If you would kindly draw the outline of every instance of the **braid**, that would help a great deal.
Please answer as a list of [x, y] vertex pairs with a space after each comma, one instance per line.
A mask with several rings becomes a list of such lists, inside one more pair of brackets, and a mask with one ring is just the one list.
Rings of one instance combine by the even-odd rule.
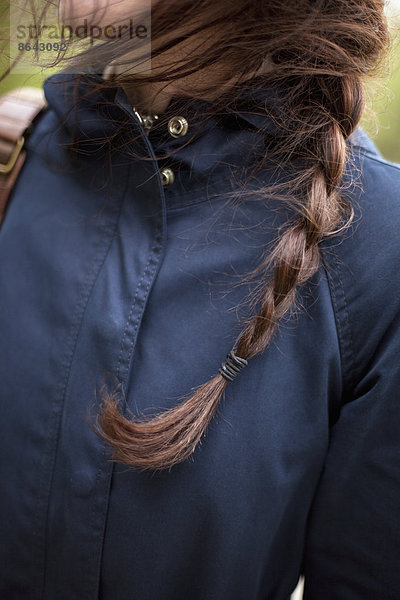
[[[325, 237], [334, 233], [342, 217], [343, 207], [337, 188], [342, 177], [346, 158], [345, 136], [349, 135], [361, 116], [359, 97], [361, 87], [356, 80], [352, 81], [342, 78], [342, 102], [346, 109], [342, 120], [337, 112], [331, 114], [330, 121], [326, 121], [326, 106], [323, 110], [322, 126], [312, 130], [312, 143], [302, 140], [302, 147], [296, 151], [303, 154], [309, 145], [312, 165], [302, 174], [301, 185], [304, 190], [303, 204], [299, 207], [301, 214], [281, 237], [271, 253], [257, 270], [272, 265], [272, 276], [260, 294], [262, 299], [258, 313], [251, 318], [238, 339], [236, 354], [246, 360], [263, 351], [271, 341], [278, 322], [294, 304], [298, 286], [305, 283], [318, 269], [320, 263], [319, 242]], [[112, 445], [114, 460], [145, 469], [158, 469], [169, 468], [190, 456], [206, 430], [218, 407], [219, 403], [228, 381], [219, 373], [188, 398], [173, 408], [147, 420], [127, 419], [118, 409], [118, 395], [102, 391], [102, 410], [97, 419], [95, 430], [106, 442]], [[329, 85], [323, 79], [323, 88], [330, 89]], [[314, 77], [314, 85], [319, 83]], [[346, 225], [351, 222], [351, 216]]]
[[[286, 22], [295, 22], [297, 15], [288, 7], [289, 14], [282, 17], [285, 44], [272, 41], [271, 54], [276, 72], [269, 79], [281, 82], [286, 93], [283, 110], [274, 119], [284, 133], [276, 139], [273, 153], [265, 153], [260, 166], [277, 156], [279, 165], [287, 165], [289, 174], [294, 167], [295, 174], [288, 183], [289, 189], [285, 199], [294, 211], [294, 218], [287, 222], [284, 231], [268, 255], [243, 282], [261, 273], [256, 290], [252, 292], [249, 303], [253, 310], [253, 315], [244, 320], [235, 351], [238, 363], [242, 365], [269, 346], [279, 322], [295, 305], [298, 288], [310, 279], [320, 267], [320, 243], [324, 239], [346, 229], [353, 221], [354, 211], [350, 203], [341, 193], [340, 187], [347, 159], [346, 141], [359, 122], [364, 105], [362, 78], [364, 73], [371, 70], [386, 42], [381, 1], [354, 0], [350, 3], [340, 3], [344, 11], [349, 7], [349, 18], [343, 17], [343, 37], [336, 16], [332, 22], [327, 2], [327, 15], [314, 12], [301, 39], [294, 28], [295, 39], [287, 33]], [[113, 459], [141, 469], [167, 469], [191, 456], [216, 412], [228, 381], [223, 375], [226, 369], [222, 368], [215, 376], [171, 409], [149, 418], [125, 417], [119, 409], [119, 393], [101, 390], [102, 405], [94, 425], [95, 432], [112, 447]], [[357, 6], [371, 12], [371, 20], [363, 20]], [[324, 26], [334, 41], [326, 39], [326, 47], [322, 46]], [[352, 26], [356, 38], [345, 37]], [[319, 30], [316, 24], [320, 15], [322, 24]], [[305, 9], [309, 4], [306, 0], [300, 5]], [[304, 24], [309, 16], [305, 10]], [[279, 10], [273, 18], [279, 19]], [[317, 6], [324, 7], [322, 0]]]
[[[345, 134], [347, 138], [360, 120], [362, 103], [358, 102], [362, 94], [362, 88], [356, 80], [352, 81], [342, 78], [343, 91], [342, 100], [346, 107], [346, 118], [345, 124], [339, 121], [338, 115], [331, 114], [331, 121], [315, 132], [313, 154], [320, 159], [308, 173], [309, 181], [302, 181], [303, 186], [307, 189], [302, 213], [295, 222], [282, 236], [272, 253], [261, 266], [265, 268], [273, 262], [273, 275], [266, 287], [261, 307], [257, 315], [251, 319], [238, 342], [237, 353], [247, 360], [265, 349], [270, 341], [277, 323], [294, 304], [297, 286], [305, 283], [318, 270], [320, 262], [319, 242], [324, 238], [335, 233], [345, 211], [350, 208], [350, 216], [345, 225], [349, 227], [354, 215], [350, 207], [341, 197], [337, 189], [342, 178], [346, 160]], [[355, 96], [357, 101], [350, 105], [349, 96]], [[346, 98], [346, 91], [350, 91]]]
[[[346, 141], [359, 122], [364, 104], [362, 80], [376, 70], [390, 45], [383, 0], [304, 0], [294, 3], [283, 0], [236, 0], [228, 5], [224, 0], [182, 0], [178, 3], [157, 2], [151, 10], [152, 24], [151, 56], [156, 66], [148, 76], [139, 69], [141, 82], [154, 83], [184, 80], [186, 90], [193, 85], [197, 95], [209, 99], [215, 115], [223, 112], [226, 102], [234, 105], [243, 90], [242, 82], [249, 80], [248, 91], [262, 90], [264, 85], [283, 91], [282, 103], [276, 114], [270, 114], [280, 134], [271, 134], [272, 141], [257, 167], [263, 167], [277, 158], [279, 167], [286, 165], [285, 182], [257, 190], [264, 200], [272, 194], [289, 205], [295, 214], [271, 251], [260, 264], [243, 279], [242, 284], [257, 276], [257, 284], [248, 301], [252, 316], [245, 319], [229, 364], [221, 367], [218, 373], [173, 408], [151, 418], [124, 417], [119, 407], [121, 395], [118, 388], [110, 392], [104, 385], [100, 392], [101, 406], [92, 428], [112, 449], [114, 460], [144, 469], [167, 469], [191, 456], [215, 414], [228, 381], [226, 375], [235, 376], [248, 360], [263, 351], [270, 343], [280, 320], [295, 307], [298, 288], [314, 275], [320, 266], [320, 242], [326, 237], [338, 234], [350, 225], [354, 212], [350, 202], [339, 193], [346, 162]], [[71, 56], [72, 69], [104, 65], [119, 59], [121, 67], [132, 50], [132, 40], [126, 35], [115, 41], [111, 40]], [[127, 73], [119, 76], [118, 83], [138, 83], [127, 65]], [[35, 16], [40, 24], [52, 0], [41, 0], [43, 11]], [[206, 70], [211, 69], [216, 77], [199, 77]], [[220, 93], [218, 82], [223, 86], [229, 81], [228, 92]], [[114, 86], [113, 82], [104, 82], [99, 87], [106, 89]], [[185, 47], [193, 34], [196, 43]], [[145, 50], [137, 62], [148, 58]], [[288, 183], [286, 175], [293, 171], [293, 176]], [[113, 140], [111, 136], [105, 140], [111, 147]], [[81, 144], [85, 153], [85, 139]]]

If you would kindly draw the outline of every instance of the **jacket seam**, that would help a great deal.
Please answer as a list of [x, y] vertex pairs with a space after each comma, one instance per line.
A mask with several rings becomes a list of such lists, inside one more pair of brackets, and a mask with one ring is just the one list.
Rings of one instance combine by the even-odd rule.
[[[60, 426], [60, 420], [64, 411], [67, 391], [70, 375], [71, 367], [76, 349], [76, 344], [79, 334], [84, 313], [99, 271], [98, 269], [104, 261], [104, 256], [101, 255], [101, 246], [105, 245], [108, 236], [105, 230], [98, 244], [99, 248], [94, 259], [89, 268], [82, 286], [79, 299], [76, 305], [71, 327], [72, 331], [68, 340], [66, 352], [63, 357], [61, 364], [63, 371], [63, 377], [58, 386], [60, 390], [53, 402], [52, 413], [55, 429], [51, 438], [51, 447], [47, 449], [46, 454], [51, 463], [49, 466], [49, 472], [48, 492], [46, 492], [46, 508], [45, 527], [47, 531], [49, 516], [49, 499], [54, 477], [54, 470], [59, 446]], [[44, 574], [46, 573], [47, 567], [47, 560], [46, 556], [48, 549], [48, 543], [45, 537], [43, 552], [44, 550]], [[45, 579], [43, 579], [41, 596], [43, 595], [45, 587]], [[106, 249], [107, 256], [110, 245], [110, 243]], [[56, 404], [60, 404], [59, 408]]]
[[[54, 471], [59, 448], [61, 420], [65, 409], [65, 405], [74, 357], [76, 352], [76, 345], [78, 340], [87, 306], [100, 272], [108, 255], [115, 236], [114, 230], [110, 232], [107, 223], [111, 217], [103, 219], [101, 237], [98, 238], [96, 253], [91, 262], [81, 289], [78, 301], [75, 307], [70, 332], [61, 364], [63, 371], [63, 375], [59, 380], [57, 397], [53, 402], [52, 413], [55, 422], [56, 431], [52, 438], [52, 447], [46, 454], [51, 459], [49, 491], [46, 495], [46, 516], [45, 521], [46, 533], [49, 516], [49, 500], [54, 478]], [[45, 575], [47, 568], [47, 556], [48, 547], [47, 536], [45, 533], [44, 552], [44, 576], [42, 584], [41, 598], [45, 590]], [[120, 198], [119, 206], [115, 210], [115, 216], [111, 218], [117, 227], [120, 216], [122, 203]], [[61, 406], [57, 409], [57, 402]]]
[[345, 293], [343, 281], [339, 271], [339, 261], [336, 254], [332, 253], [336, 268], [337, 279], [336, 283], [331, 273], [326, 259], [323, 253], [324, 249], [321, 249], [322, 264], [326, 274], [331, 298], [340, 350], [342, 377], [343, 388], [342, 395], [353, 388], [354, 380], [355, 363], [354, 342], [350, 324], [349, 311], [349, 305]]
[[[99, 510], [98, 505], [95, 501], [95, 492], [91, 503], [90, 516], [91, 528], [94, 546], [96, 546], [95, 540], [97, 539], [100, 543], [96, 548], [98, 555], [94, 562], [91, 572], [87, 580], [88, 586], [88, 599], [92, 592], [91, 584], [96, 591], [96, 595], [98, 595], [98, 591], [100, 579], [99, 575], [103, 551], [104, 539], [104, 532], [105, 520], [103, 519], [101, 525], [101, 532], [96, 531], [96, 518], [99, 514]], [[95, 485], [94, 490], [97, 491], [101, 480], [101, 475], [107, 470], [108, 481], [103, 496], [108, 508], [111, 478], [113, 467], [112, 462], [108, 462], [107, 468], [104, 466], [108, 453], [108, 449], [106, 443], [101, 443], [101, 460], [99, 463], [99, 467], [96, 472]], [[98, 277], [108, 257], [115, 238], [114, 232], [108, 242], [108, 246], [101, 263], [97, 272], [96, 278], [92, 285], [89, 296], [82, 314], [79, 329], [81, 328], [86, 308]], [[116, 232], [121, 218], [122, 208], [125, 201], [129, 184], [129, 175], [132, 166], [128, 166], [126, 182], [124, 189], [119, 198], [119, 203], [114, 222], [115, 227]], [[69, 371], [68, 383], [70, 376]], [[76, 343], [75, 348], [74, 353], [76, 350]]]
[[400, 171], [400, 164], [394, 163], [385, 159], [385, 158], [379, 156], [379, 154], [365, 148], [366, 147], [356, 145], [352, 145], [352, 149], [355, 148], [359, 149], [364, 156], [379, 164], [390, 167], [396, 170], [396, 171]]
[[[161, 239], [159, 228], [158, 229], [158, 234], [155, 239], [155, 241], [150, 250], [148, 259], [139, 283], [138, 283], [125, 326], [118, 357], [118, 362], [116, 375], [119, 379], [122, 373], [122, 384], [126, 387], [129, 374], [129, 366], [131, 362], [133, 354], [132, 350], [135, 343], [135, 336], [140, 321], [143, 316], [143, 312], [148, 294], [149, 289], [153, 281], [152, 276], [154, 272], [151, 271], [152, 266], [157, 266], [158, 261], [154, 260], [154, 254], [159, 254], [159, 250]], [[139, 294], [144, 288], [144, 299], [138, 303], [137, 301]], [[135, 319], [134, 316], [135, 308], [138, 308], [138, 304], [142, 305]], [[125, 362], [125, 372], [124, 374], [123, 356], [125, 350], [127, 354]], [[143, 282], [147, 280], [147, 284], [145, 288], [143, 286]]]

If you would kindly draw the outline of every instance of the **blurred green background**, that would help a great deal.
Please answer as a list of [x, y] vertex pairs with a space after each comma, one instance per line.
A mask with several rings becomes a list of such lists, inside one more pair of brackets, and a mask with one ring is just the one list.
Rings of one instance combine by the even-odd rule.
[[[367, 86], [367, 106], [361, 124], [364, 129], [371, 136], [384, 158], [400, 164], [400, 0], [386, 0], [386, 8], [392, 32], [393, 46], [389, 59], [382, 67], [378, 77]], [[24, 85], [41, 86], [43, 80], [53, 72], [49, 69], [32, 69], [31, 73], [27, 75], [9, 74], [0, 84], [0, 94], [16, 87]], [[8, 9], [5, 0], [0, 0], [0, 12], [3, 29], [7, 19]], [[3, 72], [6, 61], [5, 55], [1, 54], [0, 61], [1, 72]]]

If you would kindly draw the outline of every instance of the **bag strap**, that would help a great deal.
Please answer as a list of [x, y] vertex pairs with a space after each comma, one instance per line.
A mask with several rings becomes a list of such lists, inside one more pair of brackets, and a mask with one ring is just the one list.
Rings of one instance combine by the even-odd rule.
[[26, 152], [24, 148], [24, 144], [35, 120], [47, 107], [43, 91], [37, 88], [24, 86], [0, 96], [0, 225], [4, 216], [11, 193], [26, 158]]

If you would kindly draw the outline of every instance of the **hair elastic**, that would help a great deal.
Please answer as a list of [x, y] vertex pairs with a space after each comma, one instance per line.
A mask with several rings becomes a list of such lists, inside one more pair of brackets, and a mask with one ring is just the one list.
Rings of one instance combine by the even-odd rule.
[[238, 374], [244, 366], [248, 364], [247, 360], [240, 357], [236, 356], [233, 350], [227, 355], [227, 360], [220, 365], [219, 372], [227, 381], [233, 381]]

